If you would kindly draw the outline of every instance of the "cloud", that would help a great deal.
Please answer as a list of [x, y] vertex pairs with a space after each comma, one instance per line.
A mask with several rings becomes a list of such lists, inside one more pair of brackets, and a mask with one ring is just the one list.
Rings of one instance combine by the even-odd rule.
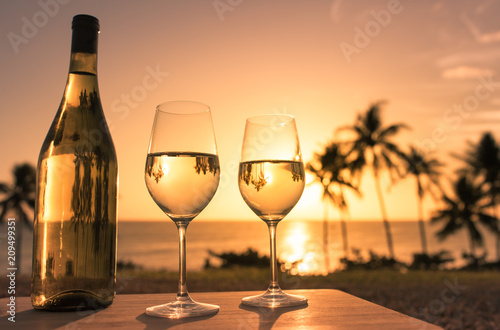
[[476, 7], [475, 12], [476, 14], [480, 14], [488, 10], [491, 6], [496, 4], [496, 0], [488, 0], [481, 3]]
[[488, 76], [493, 75], [494, 71], [490, 69], [481, 68], [468, 66], [455, 66], [457, 67], [448, 68], [442, 72], [442, 77], [446, 79], [476, 79], [480, 76]]
[[464, 23], [476, 40], [476, 41], [480, 43], [487, 44], [500, 41], [500, 30], [486, 33], [485, 32], [481, 32], [471, 19], [469, 19], [469, 17], [462, 13], [461, 18]]
[[444, 3], [441, 1], [437, 1], [439, 2], [435, 2], [432, 6], [432, 10], [433, 12], [437, 12], [439, 11], [444, 7]]
[[332, 3], [331, 8], [330, 15], [333, 22], [338, 23], [340, 22], [341, 15], [340, 13], [340, 9], [342, 0], [334, 0]]
[[500, 119], [492, 118], [494, 119], [486, 119], [481, 118], [477, 119], [470, 119], [464, 122], [463, 125], [462, 129], [468, 131], [472, 130], [485, 131], [489, 130], [496, 131], [497, 128], [500, 123]]
[[495, 48], [483, 49], [479, 49], [468, 51], [452, 53], [437, 60], [437, 65], [442, 68], [446, 67], [462, 65], [465, 63], [483, 63], [497, 63], [500, 58], [500, 47], [493, 47]]

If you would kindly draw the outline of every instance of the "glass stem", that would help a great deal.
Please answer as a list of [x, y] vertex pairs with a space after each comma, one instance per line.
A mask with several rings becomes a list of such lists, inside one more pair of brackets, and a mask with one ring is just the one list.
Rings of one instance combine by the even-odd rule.
[[268, 290], [273, 292], [281, 290], [278, 283], [277, 255], [276, 252], [276, 233], [278, 221], [268, 221], [267, 224], [268, 224], [270, 239], [270, 251], [271, 271], [271, 275], [270, 284]]
[[177, 300], [184, 300], [189, 299], [189, 296], [187, 288], [186, 277], [186, 233], [189, 222], [181, 221], [175, 221], [178, 229], [179, 241], [179, 280], [178, 287]]

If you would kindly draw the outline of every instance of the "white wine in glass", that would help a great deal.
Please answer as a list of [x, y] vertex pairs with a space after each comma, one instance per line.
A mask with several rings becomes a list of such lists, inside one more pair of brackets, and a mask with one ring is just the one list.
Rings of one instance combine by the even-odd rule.
[[179, 233], [179, 280], [177, 297], [174, 301], [166, 304], [146, 308], [146, 315], [176, 319], [188, 317], [212, 315], [219, 311], [219, 306], [195, 302], [189, 295], [186, 283], [186, 232], [188, 224], [209, 204], [217, 189], [220, 178], [220, 169], [211, 115], [210, 108], [202, 103], [182, 101], [164, 103], [158, 106], [155, 115], [145, 169], [145, 179], [148, 190], [153, 199], [163, 212], [175, 222]]
[[295, 120], [292, 116], [275, 114], [277, 115], [265, 115], [247, 118], [242, 147], [242, 153], [238, 176], [238, 183], [240, 192], [244, 200], [257, 216], [261, 218], [268, 225], [270, 237], [271, 280], [268, 289], [264, 294], [243, 298], [242, 303], [246, 305], [260, 307], [285, 307], [302, 305], [307, 303], [307, 298], [284, 293], [280, 288], [278, 282], [276, 244], [276, 229], [278, 224], [292, 209], [300, 199], [305, 185], [305, 174], [296, 127]]

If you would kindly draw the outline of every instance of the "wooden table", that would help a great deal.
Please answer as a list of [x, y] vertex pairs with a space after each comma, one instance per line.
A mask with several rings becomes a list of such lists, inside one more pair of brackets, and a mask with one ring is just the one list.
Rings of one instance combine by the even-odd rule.
[[145, 307], [166, 303], [174, 299], [176, 294], [142, 294], [118, 295], [111, 306], [100, 311], [56, 312], [37, 311], [32, 308], [29, 296], [16, 298], [15, 324], [7, 320], [9, 316], [4, 313], [9, 298], [0, 299], [0, 329], [106, 329], [110, 328], [127, 329], [263, 329], [278, 328], [301, 329], [441, 329], [435, 326], [369, 302], [338, 290], [291, 290], [287, 292], [308, 297], [308, 304], [300, 307], [269, 309], [243, 306], [240, 299], [246, 296], [258, 294], [261, 292], [221, 292], [191, 293], [193, 300], [220, 305], [221, 309], [215, 316], [173, 320], [151, 317], [145, 314]]

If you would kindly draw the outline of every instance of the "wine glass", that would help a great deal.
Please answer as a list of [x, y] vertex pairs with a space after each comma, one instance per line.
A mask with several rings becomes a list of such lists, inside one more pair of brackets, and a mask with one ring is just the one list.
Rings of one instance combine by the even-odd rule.
[[278, 223], [289, 213], [301, 197], [305, 183], [304, 165], [302, 161], [298, 136], [294, 116], [273, 114], [252, 117], [247, 119], [242, 147], [241, 161], [239, 166], [238, 183], [240, 192], [244, 200], [254, 213], [262, 219], [268, 226], [270, 236], [271, 280], [268, 289], [264, 294], [242, 298], [242, 304], [260, 307], [276, 307], [297, 306], [307, 303], [307, 298], [284, 293], [280, 288], [278, 282], [276, 244], [276, 231]]
[[179, 239], [179, 278], [177, 298], [172, 302], [165, 304], [147, 308], [145, 313], [152, 316], [177, 319], [187, 317], [211, 315], [216, 314], [219, 310], [219, 306], [194, 302], [189, 295], [186, 283], [186, 231], [189, 224], [208, 204], [217, 190], [220, 177], [220, 169], [210, 108], [202, 103], [186, 101], [174, 101], [161, 104], [157, 107], [151, 135], [145, 170], [145, 180], [149, 193], [158, 206], [174, 221], [178, 229]]

